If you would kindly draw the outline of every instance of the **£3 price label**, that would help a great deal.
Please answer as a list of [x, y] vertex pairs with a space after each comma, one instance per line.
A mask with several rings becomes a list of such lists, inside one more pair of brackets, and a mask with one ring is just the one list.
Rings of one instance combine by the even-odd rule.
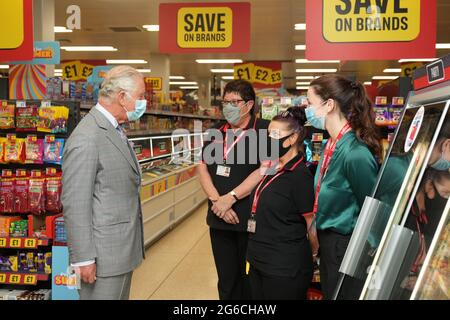
[[273, 71], [271, 74], [271, 83], [274, 84], [278, 84], [282, 82], [282, 73], [279, 69], [279, 71]]

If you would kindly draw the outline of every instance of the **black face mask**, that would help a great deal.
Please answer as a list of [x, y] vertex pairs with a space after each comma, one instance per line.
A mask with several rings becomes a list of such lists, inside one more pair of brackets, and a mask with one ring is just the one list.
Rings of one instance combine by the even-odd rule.
[[286, 140], [291, 137], [293, 133], [291, 133], [291, 134], [285, 137], [280, 139], [276, 139], [269, 136], [269, 140], [271, 144], [274, 140], [275, 142], [272, 143], [278, 147], [279, 153], [279, 158], [281, 158], [290, 150], [292, 146], [290, 146], [286, 148], [283, 145]]

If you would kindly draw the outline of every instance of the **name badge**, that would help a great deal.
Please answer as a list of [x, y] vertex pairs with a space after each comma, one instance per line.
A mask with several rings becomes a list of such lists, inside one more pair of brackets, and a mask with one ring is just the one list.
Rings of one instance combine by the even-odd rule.
[[256, 220], [254, 218], [250, 218], [248, 221], [247, 232], [255, 234], [256, 232]]
[[217, 173], [215, 173], [219, 176], [228, 177], [230, 177], [231, 172], [231, 168], [227, 166], [225, 166], [219, 165], [217, 168]]

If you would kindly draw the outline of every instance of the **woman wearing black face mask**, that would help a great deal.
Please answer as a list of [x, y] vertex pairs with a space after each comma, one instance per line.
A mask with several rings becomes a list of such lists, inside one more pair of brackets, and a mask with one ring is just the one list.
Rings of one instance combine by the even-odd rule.
[[[308, 226], [314, 202], [313, 185], [313, 177], [306, 166], [303, 151], [303, 143], [306, 133], [304, 127], [306, 120], [305, 111], [300, 108], [290, 108], [285, 112], [275, 117], [269, 126], [269, 137], [273, 141], [272, 146], [279, 145], [279, 157], [275, 172], [268, 173], [254, 191], [252, 195], [252, 213], [248, 229], [250, 235], [247, 252], [247, 258], [250, 265], [249, 276], [252, 294], [252, 298], [257, 300], [300, 299], [305, 299], [307, 291], [313, 275], [313, 254], [307, 235]], [[312, 241], [313, 252], [317, 249], [317, 241]], [[310, 240], [316, 240], [315, 236], [311, 236]]]

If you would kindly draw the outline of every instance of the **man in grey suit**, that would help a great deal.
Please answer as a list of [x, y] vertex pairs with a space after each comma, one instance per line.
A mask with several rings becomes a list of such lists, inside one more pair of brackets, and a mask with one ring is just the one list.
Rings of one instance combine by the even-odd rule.
[[112, 69], [108, 72], [100, 90], [98, 103], [83, 119], [68, 139], [63, 156], [63, 191], [62, 196], [63, 210], [67, 232], [70, 261], [81, 277], [80, 300], [128, 300], [133, 270], [138, 267], [144, 257], [143, 228], [140, 198], [141, 171], [138, 162], [130, 144], [122, 130], [121, 124], [139, 119], [146, 110], [145, 87], [142, 75], [132, 67], [120, 66]]

